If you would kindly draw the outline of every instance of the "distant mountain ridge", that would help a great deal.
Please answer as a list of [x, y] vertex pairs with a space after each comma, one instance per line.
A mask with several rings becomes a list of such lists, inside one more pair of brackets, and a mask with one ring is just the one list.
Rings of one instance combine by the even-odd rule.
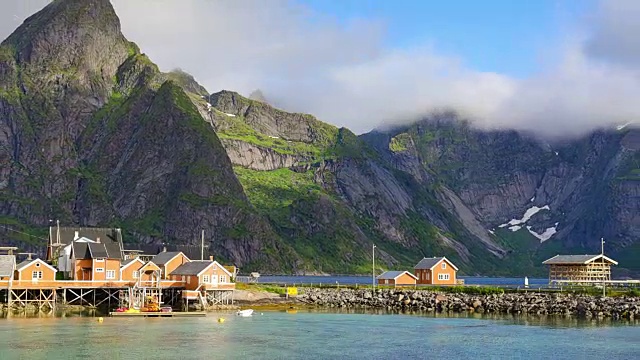
[[[160, 244], [199, 244], [200, 230], [205, 230], [212, 254], [247, 270], [287, 273], [369, 273], [374, 242], [381, 268], [409, 268], [424, 256], [448, 256], [466, 274], [517, 276], [544, 274], [541, 261], [558, 253], [586, 253], [599, 251], [600, 238], [605, 237], [607, 253], [620, 262], [619, 275], [640, 274], [640, 131], [631, 127], [601, 131], [561, 144], [549, 145], [514, 131], [479, 131], [452, 113], [433, 116], [409, 125], [361, 135], [322, 122], [311, 115], [285, 112], [272, 106], [257, 92], [247, 98], [229, 90], [211, 94], [190, 75], [180, 70], [164, 73], [120, 32], [120, 23], [108, 0], [56, 0], [31, 17], [0, 45], [0, 160], [10, 166], [0, 169], [1, 223], [37, 236], [50, 219], [86, 226], [115, 226], [123, 228], [125, 243]], [[6, 240], [28, 247], [39, 244], [34, 238], [0, 229]]]

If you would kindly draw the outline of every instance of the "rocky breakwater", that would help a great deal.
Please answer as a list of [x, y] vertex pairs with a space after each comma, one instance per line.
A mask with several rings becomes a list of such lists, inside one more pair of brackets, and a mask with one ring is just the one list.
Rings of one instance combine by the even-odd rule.
[[343, 308], [378, 308], [390, 310], [399, 310], [437, 312], [454, 312], [458, 313], [469, 312], [497, 314], [512, 314], [551, 315], [574, 316], [585, 318], [640, 319], [640, 297], [623, 296], [617, 297], [605, 297], [576, 294], [552, 293], [511, 293], [484, 295], [457, 293], [443, 293], [424, 290], [382, 289], [375, 290], [341, 289], [321, 289], [313, 288], [306, 290], [304, 294], [297, 298], [301, 301], [312, 305]]

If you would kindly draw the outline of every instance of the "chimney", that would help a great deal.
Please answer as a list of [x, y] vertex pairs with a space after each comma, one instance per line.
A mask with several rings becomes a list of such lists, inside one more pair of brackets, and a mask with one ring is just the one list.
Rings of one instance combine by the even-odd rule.
[[75, 231], [74, 239], [72, 240], [76, 240], [79, 239], [79, 231]]
[[167, 250], [166, 246], [163, 246], [163, 248], [162, 252], [167, 252]]
[[100, 237], [97, 237], [96, 240], [97, 243], [101, 243]]
[[214, 257], [213, 256], [209, 256], [209, 260], [212, 261], [214, 260]]

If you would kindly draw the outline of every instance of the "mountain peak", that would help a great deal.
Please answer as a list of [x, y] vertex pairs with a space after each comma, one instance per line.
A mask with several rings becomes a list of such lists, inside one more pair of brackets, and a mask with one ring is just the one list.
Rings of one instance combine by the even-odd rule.
[[70, 67], [88, 67], [100, 69], [117, 67], [128, 56], [131, 46], [122, 34], [120, 22], [109, 0], [55, 0], [36, 13], [25, 20], [2, 44], [14, 48], [17, 62], [37, 64], [58, 69], [66, 69]]
[[260, 89], [256, 89], [256, 90], [252, 92], [249, 96], [249, 100], [250, 99], [269, 104], [264, 94]]

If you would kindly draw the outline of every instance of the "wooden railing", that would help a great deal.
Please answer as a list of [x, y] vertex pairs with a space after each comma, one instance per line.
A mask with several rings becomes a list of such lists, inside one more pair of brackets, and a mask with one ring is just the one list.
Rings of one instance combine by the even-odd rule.
[[231, 290], [235, 289], [235, 283], [227, 283], [221, 284], [223, 283], [219, 283], [215, 285], [213, 284], [203, 284], [202, 283], [201, 288], [205, 290]]
[[[76, 280], [40, 280], [36, 281], [28, 280], [0, 280], [0, 288], [6, 288], [10, 287], [16, 289], [34, 289], [57, 288], [123, 288], [136, 286], [141, 287], [181, 288], [185, 286], [185, 282], [180, 280], [128, 281], [122, 281], [106, 280], [102, 281]], [[200, 288], [204, 290], [231, 290], [235, 289], [235, 283], [226, 283], [222, 284], [202, 284]]]
[[139, 286], [157, 287], [158, 285], [163, 288], [178, 287], [184, 287], [184, 283], [181, 281], [167, 280], [161, 280], [158, 284], [158, 281], [148, 282], [149, 284], [142, 285], [139, 283], [145, 283], [147, 282], [127, 281], [106, 281], [88, 281], [66, 280], [56, 280], [50, 281], [40, 280], [36, 281], [26, 280], [12, 280], [11, 282], [4, 280], [0, 282], [0, 288], [8, 288], [9, 286], [14, 289], [33, 289], [56, 288], [121, 288], [132, 287], [137, 284]]

